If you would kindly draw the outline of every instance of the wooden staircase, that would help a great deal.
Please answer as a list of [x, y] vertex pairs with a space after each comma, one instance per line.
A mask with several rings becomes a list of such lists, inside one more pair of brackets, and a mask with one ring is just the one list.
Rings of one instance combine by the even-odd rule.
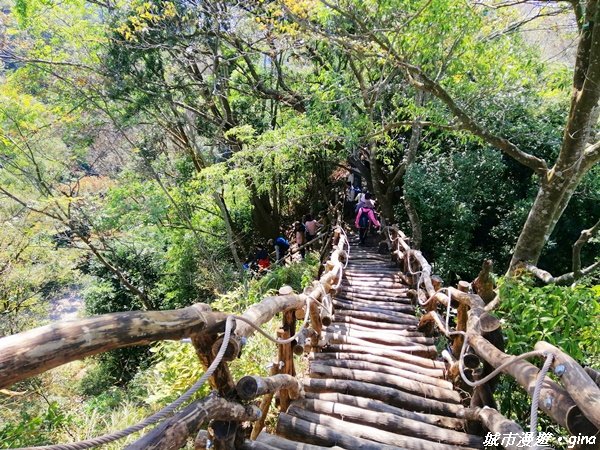
[[263, 432], [250, 448], [259, 449], [320, 449], [324, 448], [381, 450], [392, 449], [447, 450], [461, 448], [482, 449], [483, 438], [463, 432], [464, 420], [456, 417], [462, 408], [459, 394], [445, 378], [445, 363], [436, 360], [437, 352], [432, 339], [417, 331], [418, 320], [415, 316], [415, 309], [407, 295], [407, 286], [403, 285], [389, 258], [378, 254], [374, 248], [357, 246], [358, 240], [352, 240], [350, 256], [341, 286], [333, 300], [335, 311], [332, 323], [324, 332], [325, 344], [321, 352], [310, 353], [310, 377], [304, 380], [305, 397], [293, 402], [285, 413], [280, 414], [275, 436]]

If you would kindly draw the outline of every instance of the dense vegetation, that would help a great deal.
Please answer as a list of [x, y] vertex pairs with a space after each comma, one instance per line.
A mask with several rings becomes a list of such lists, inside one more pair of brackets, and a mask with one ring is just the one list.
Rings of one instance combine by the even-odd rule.
[[[542, 337], [562, 346], [582, 362], [598, 366], [598, 277], [594, 275], [600, 243], [591, 233], [574, 266], [571, 248], [583, 229], [594, 229], [600, 215], [599, 126], [600, 69], [589, 63], [600, 59], [600, 49], [589, 44], [599, 12], [579, 2], [538, 7], [538, 20], [572, 22], [568, 35], [580, 43], [576, 60], [548, 61], [518, 31], [531, 21], [501, 2], [441, 0], [229, 1], [0, 0], [0, 223], [0, 337], [45, 323], [51, 302], [65, 289], [77, 286], [85, 300], [85, 314], [142, 309], [171, 309], [202, 301], [239, 310], [290, 276], [298, 289], [317, 264], [315, 260], [264, 277], [245, 294], [248, 279], [241, 266], [257, 244], [284, 232], [305, 214], [322, 214], [340, 199], [350, 173], [377, 197], [381, 216], [404, 227], [447, 283], [475, 277], [483, 259], [492, 258], [498, 274], [520, 275], [523, 261], [565, 277], [574, 287], [532, 287], [540, 281], [506, 281], [500, 314], [510, 323], [509, 350], [518, 354]], [[179, 392], [197, 375], [194, 368], [175, 380], [194, 355], [183, 347], [169, 343], [158, 347], [120, 350], [12, 388], [28, 394], [0, 397], [1, 446], [18, 446], [86, 436], [135, 420]], [[505, 395], [501, 402], [522, 421], [527, 411]], [[167, 381], [160, 392], [154, 390], [153, 376]]]

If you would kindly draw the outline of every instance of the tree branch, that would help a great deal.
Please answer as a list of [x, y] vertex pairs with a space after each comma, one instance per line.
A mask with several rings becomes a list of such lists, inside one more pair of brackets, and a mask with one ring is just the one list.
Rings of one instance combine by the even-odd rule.
[[531, 169], [540, 176], [545, 176], [548, 170], [547, 163], [542, 159], [523, 151], [517, 146], [505, 138], [496, 135], [485, 129], [480, 125], [463, 109], [459, 106], [445, 89], [438, 83], [429, 78], [420, 68], [403, 62], [398, 62], [404, 66], [409, 80], [416, 88], [427, 91], [442, 101], [460, 122], [458, 128], [469, 131], [476, 136], [505, 153], [521, 164]]
[[581, 248], [597, 233], [600, 228], [600, 219], [589, 229], [581, 231], [580, 237], [573, 246], [573, 255], [572, 268], [575, 279], [579, 279], [582, 275], [581, 264]]
[[578, 279], [591, 273], [600, 268], [600, 260], [597, 261], [586, 267], [581, 270], [581, 249], [593, 236], [597, 234], [600, 229], [600, 219], [590, 228], [581, 232], [580, 236], [573, 246], [573, 252], [572, 271], [561, 275], [557, 277], [552, 276], [550, 273], [531, 264], [525, 264], [523, 267], [537, 278], [547, 284], [567, 285], [572, 283]]

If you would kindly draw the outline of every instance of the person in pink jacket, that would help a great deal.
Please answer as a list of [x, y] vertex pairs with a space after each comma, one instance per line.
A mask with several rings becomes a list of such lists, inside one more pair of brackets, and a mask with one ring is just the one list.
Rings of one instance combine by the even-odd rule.
[[370, 193], [366, 193], [364, 201], [360, 206], [357, 212], [355, 220], [355, 225], [359, 232], [359, 239], [360, 237], [359, 245], [365, 245], [365, 242], [370, 222], [377, 228], [380, 228], [380, 223], [377, 219], [373, 210], [374, 206]]

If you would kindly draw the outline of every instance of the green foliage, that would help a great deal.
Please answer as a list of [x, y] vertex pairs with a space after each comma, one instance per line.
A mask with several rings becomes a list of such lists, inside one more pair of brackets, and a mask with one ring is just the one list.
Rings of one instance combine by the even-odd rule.
[[56, 401], [50, 401], [43, 410], [37, 413], [33, 413], [26, 410], [21, 410], [19, 418], [3, 425], [0, 425], [0, 448], [12, 448], [50, 444], [48, 437], [58, 429], [67, 427], [72, 425], [73, 421], [73, 417], [66, 413]]
[[[130, 386], [136, 386], [148, 392], [147, 401], [150, 405], [163, 404], [173, 400], [184, 392], [199, 379], [203, 372], [193, 346], [180, 343], [164, 341], [154, 345], [151, 350], [153, 355], [151, 367], [139, 373]], [[274, 295], [282, 285], [291, 285], [296, 291], [300, 291], [314, 280], [318, 269], [318, 260], [314, 254], [309, 254], [303, 262], [277, 268], [261, 278], [249, 280], [247, 287], [242, 287], [220, 296], [211, 303], [212, 310], [240, 314], [268, 295]], [[276, 355], [276, 346], [259, 333], [255, 333], [244, 346], [240, 357], [228, 365], [235, 380], [249, 374], [268, 375], [267, 366]], [[281, 319], [276, 317], [262, 328], [273, 337]], [[197, 394], [200, 397], [204, 396], [211, 390], [207, 383]]]
[[478, 271], [482, 260], [491, 257], [502, 266], [510, 255], [510, 246], [506, 244], [517, 235], [521, 222], [527, 210], [520, 207], [519, 201], [524, 192], [513, 181], [504, 158], [492, 149], [462, 149], [455, 143], [459, 147], [453, 151], [445, 151], [424, 156], [409, 169], [405, 182], [405, 193], [413, 202], [423, 222], [423, 234], [428, 237], [423, 244], [423, 250], [436, 267], [435, 271], [451, 283], [457, 278], [469, 278]]
[[511, 326], [505, 329], [508, 342], [507, 350], [513, 354], [520, 354], [531, 350], [537, 341], [544, 340], [560, 348], [584, 365], [600, 366], [600, 342], [597, 338], [600, 328], [600, 286], [589, 288], [584, 286], [564, 287], [552, 285], [541, 287], [533, 287], [523, 282], [505, 281], [500, 288], [501, 303], [500, 314]]
[[[507, 338], [506, 352], [515, 355], [531, 351], [537, 342], [543, 340], [560, 348], [577, 360], [580, 364], [600, 368], [600, 342], [597, 337], [600, 332], [600, 287], [587, 288], [582, 286], [570, 287], [549, 286], [541, 287], [532, 287], [528, 282], [503, 280], [500, 285], [501, 306], [498, 313], [503, 323], [503, 331]], [[501, 411], [507, 416], [516, 420], [523, 425], [527, 423], [530, 410], [530, 398], [516, 383], [511, 377], [503, 377], [497, 389], [497, 396]], [[556, 433], [549, 420], [543, 416], [541, 423], [542, 428]]]

